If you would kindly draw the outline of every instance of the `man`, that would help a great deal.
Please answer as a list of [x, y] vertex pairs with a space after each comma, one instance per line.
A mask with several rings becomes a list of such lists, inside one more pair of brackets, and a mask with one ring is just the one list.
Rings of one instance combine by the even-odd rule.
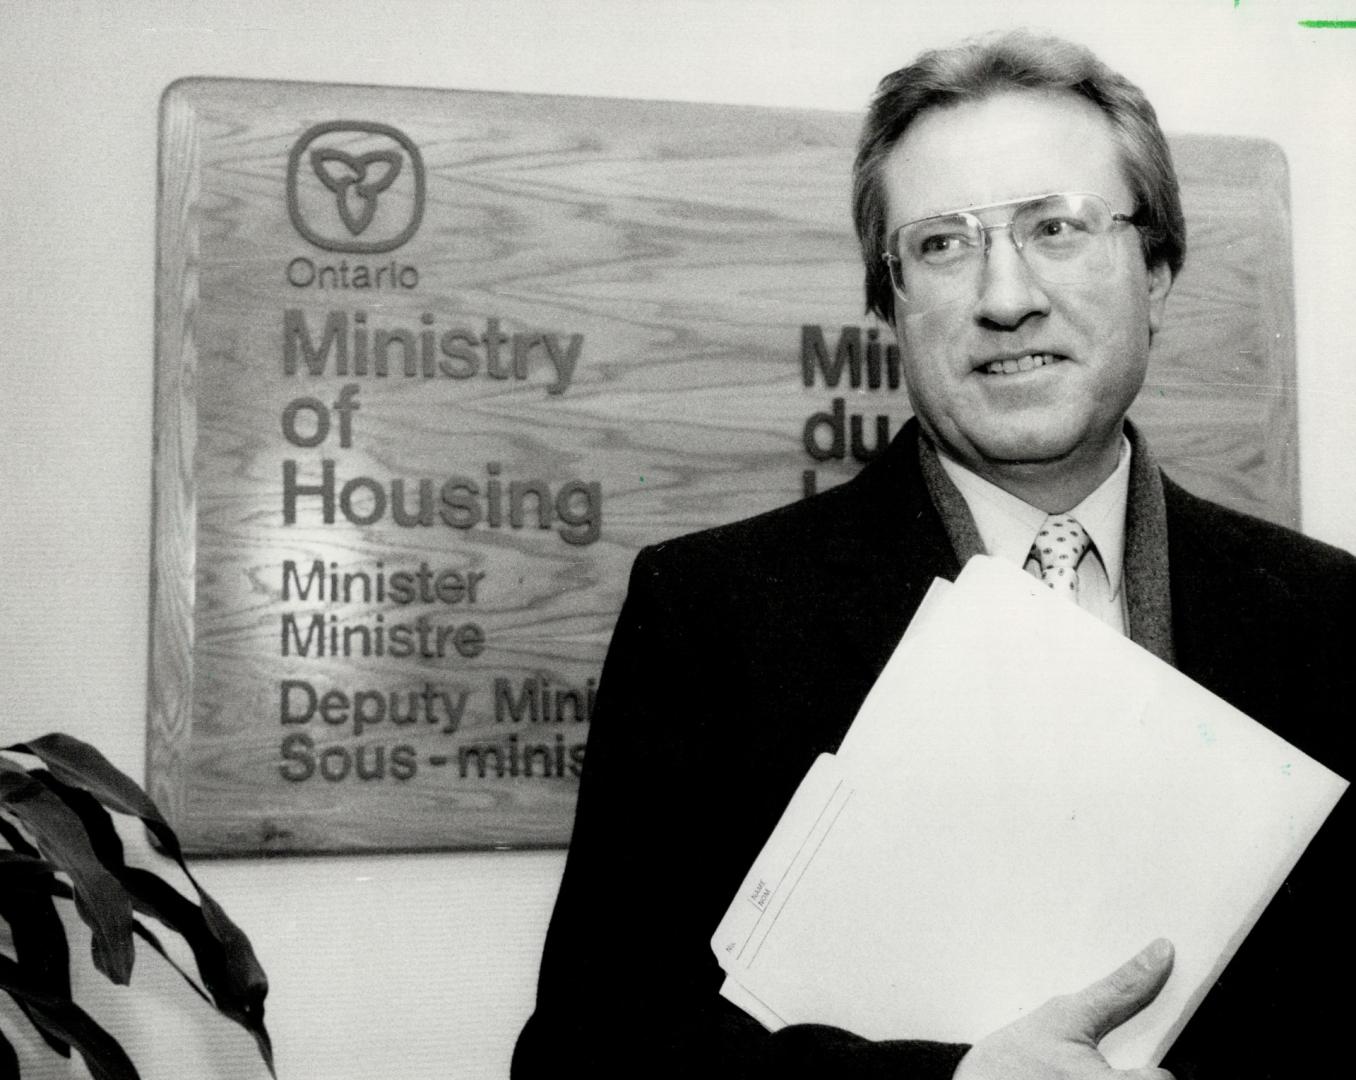
[[[1153, 110], [1135, 87], [1072, 44], [1020, 34], [928, 54], [883, 81], [867, 118], [856, 164], [855, 216], [865, 258], [868, 307], [895, 327], [916, 422], [907, 424], [884, 455], [843, 486], [758, 518], [655, 546], [638, 556], [601, 682], [574, 836], [544, 955], [536, 1011], [518, 1042], [514, 1076], [870, 1077], [1079, 1078], [1113, 1074], [1095, 1049], [1099, 1037], [1149, 1003], [1171, 971], [1171, 946], [1159, 941], [1102, 981], [1051, 1003], [969, 1047], [917, 1041], [901, 1022], [898, 1041], [872, 1042], [830, 1027], [801, 1025], [772, 1034], [716, 994], [722, 978], [707, 943], [741, 879], [816, 754], [835, 749], [934, 576], [954, 578], [967, 556], [985, 549], [1041, 572], [1034, 540], [1050, 514], [1081, 537], [1075, 600], [1346, 777], [1356, 562], [1347, 554], [1194, 498], [1162, 475], [1125, 415], [1144, 379], [1149, 347], [1186, 246], [1176, 180]], [[1344, 801], [1163, 1063], [1180, 1079], [1315, 1075], [1346, 1004], [1320, 978], [1330, 966], [1344, 976], [1351, 952], [1336, 873], [1350, 826]], [[1152, 1069], [1114, 1075], [1164, 1077]]]

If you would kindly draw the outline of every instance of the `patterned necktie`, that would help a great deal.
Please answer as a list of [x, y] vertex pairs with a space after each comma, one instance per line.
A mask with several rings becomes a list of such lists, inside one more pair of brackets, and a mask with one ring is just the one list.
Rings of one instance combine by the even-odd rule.
[[1057, 595], [1070, 600], [1076, 600], [1078, 579], [1076, 567], [1089, 548], [1091, 542], [1085, 531], [1071, 515], [1050, 515], [1042, 525], [1028, 557], [1040, 563], [1040, 579]]

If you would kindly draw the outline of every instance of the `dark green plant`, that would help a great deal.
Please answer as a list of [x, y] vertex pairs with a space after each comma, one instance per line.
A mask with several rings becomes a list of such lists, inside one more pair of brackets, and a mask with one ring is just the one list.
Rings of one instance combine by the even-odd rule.
[[[72, 999], [67, 937], [54, 901], [70, 901], [91, 931], [94, 966], [116, 984], [128, 984], [134, 960], [134, 938], [140, 938], [162, 955], [202, 998], [252, 1033], [269, 1073], [273, 1073], [271, 1045], [263, 1020], [267, 981], [247, 938], [193, 877], [184, 861], [177, 837], [148, 796], [92, 746], [66, 735], [53, 734], [0, 749], [0, 917], [10, 925], [14, 956], [0, 952], [0, 983], [54, 1051], [68, 1058], [72, 1047], [81, 1054], [94, 1080], [138, 1080], [136, 1069], [118, 1042]], [[178, 863], [196, 890], [200, 904], [194, 904], [157, 874], [125, 863], [123, 846], [106, 808], [140, 818], [161, 852]], [[192, 950], [203, 986], [170, 957], [149, 925], [137, 916], [148, 916], [180, 934]], [[0, 1031], [0, 1076], [18, 1076], [17, 1053]], [[30, 755], [46, 767], [24, 765], [6, 754]]]

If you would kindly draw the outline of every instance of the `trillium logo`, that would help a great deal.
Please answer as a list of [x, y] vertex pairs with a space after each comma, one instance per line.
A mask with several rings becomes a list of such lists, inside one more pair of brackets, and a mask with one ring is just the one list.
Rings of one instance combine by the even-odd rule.
[[292, 148], [287, 169], [287, 197], [289, 216], [301, 237], [328, 251], [369, 254], [391, 251], [410, 240], [422, 219], [425, 191], [424, 165], [419, 150], [407, 136], [390, 125], [353, 121], [335, 121], [316, 125], [307, 130]]
[[377, 196], [391, 186], [401, 171], [402, 157], [393, 151], [376, 151], [354, 156], [333, 148], [313, 150], [310, 156], [313, 169], [324, 185], [336, 194], [338, 216], [353, 236], [360, 236], [371, 223], [377, 208]]

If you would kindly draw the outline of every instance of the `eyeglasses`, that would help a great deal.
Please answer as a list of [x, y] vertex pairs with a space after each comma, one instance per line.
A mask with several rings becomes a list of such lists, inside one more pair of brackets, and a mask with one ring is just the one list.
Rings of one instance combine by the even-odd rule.
[[[921, 307], [953, 301], [972, 289], [990, 246], [990, 232], [1008, 228], [1012, 243], [1032, 273], [1047, 284], [1077, 284], [1094, 280], [1112, 266], [1111, 233], [1122, 224], [1137, 225], [1132, 215], [1113, 213], [1103, 197], [1089, 193], [1059, 193], [962, 210], [909, 222], [891, 233], [884, 256], [896, 294], [910, 306]], [[1011, 208], [1011, 216], [1006, 221], [985, 225], [979, 215]]]

